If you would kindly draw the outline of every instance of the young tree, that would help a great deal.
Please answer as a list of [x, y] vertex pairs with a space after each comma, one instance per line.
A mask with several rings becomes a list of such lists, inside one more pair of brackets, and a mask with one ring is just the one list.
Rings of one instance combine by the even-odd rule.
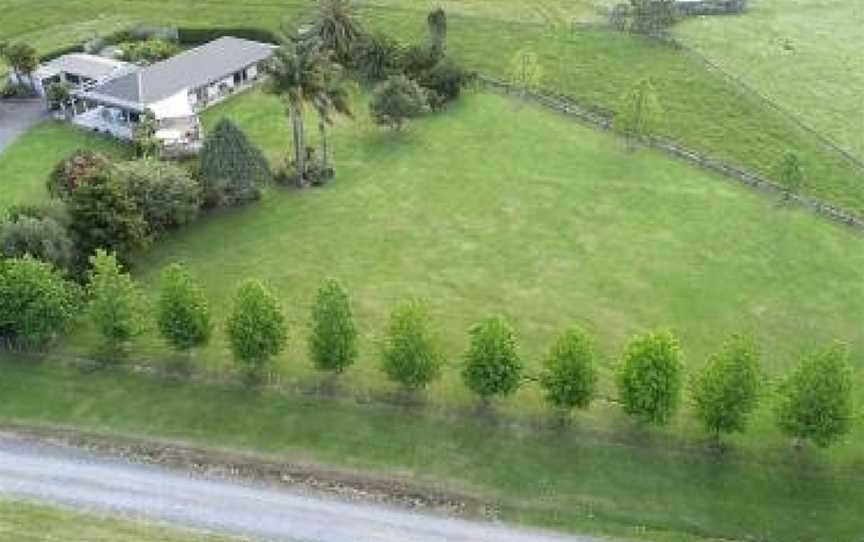
[[53, 110], [57, 108], [60, 108], [65, 118], [67, 115], [67, 108], [71, 95], [72, 85], [64, 81], [65, 82], [57, 82], [50, 84], [46, 90], [46, 101], [49, 109]]
[[132, 139], [138, 157], [146, 159], [152, 157], [158, 157], [161, 149], [161, 141], [155, 136], [158, 129], [158, 121], [153, 111], [148, 108], [144, 113], [140, 115], [139, 120], [135, 125], [133, 129]]
[[297, 173], [297, 183], [300, 188], [306, 185], [307, 173], [305, 151], [304, 118], [303, 114], [306, 105], [322, 92], [326, 85], [326, 71], [327, 61], [326, 56], [313, 44], [298, 44], [286, 41], [276, 52], [268, 67], [269, 81], [269, 91], [279, 96], [284, 100], [292, 127], [294, 162]]
[[835, 345], [822, 351], [811, 354], [805, 357], [797, 368], [780, 388], [780, 400], [777, 407], [778, 425], [788, 435], [796, 439], [810, 439], [819, 447], [827, 447], [847, 434], [851, 429], [853, 418], [852, 370], [848, 362], [848, 354], [845, 348], [839, 345]]
[[485, 401], [494, 395], [503, 396], [509, 395], [517, 390], [521, 382], [523, 366], [517, 351], [517, 341], [512, 327], [501, 317], [493, 317], [473, 326], [470, 330], [470, 344], [465, 356], [465, 364], [462, 371], [462, 377], [467, 387]]
[[647, 137], [655, 131], [662, 114], [662, 110], [654, 87], [650, 80], [644, 78], [624, 96], [615, 114], [613, 125], [613, 129], [627, 139], [628, 147], [632, 149], [633, 141]]
[[88, 292], [90, 300], [90, 314], [96, 327], [105, 340], [110, 350], [114, 353], [119, 346], [135, 338], [144, 331], [147, 308], [145, 299], [139, 287], [128, 273], [124, 272], [115, 255], [99, 248], [90, 259], [91, 269], [89, 273]]
[[627, 346], [619, 365], [617, 375], [617, 384], [620, 400], [626, 413], [636, 417], [644, 422], [659, 425], [667, 424], [678, 407], [681, 388], [683, 367], [682, 356], [677, 340], [670, 332], [649, 333], [633, 338]]
[[269, 165], [261, 150], [253, 144], [239, 127], [228, 119], [222, 119], [206, 137], [202, 146], [199, 161], [200, 166], [199, 173], [203, 182], [206, 199], [213, 205], [234, 205], [257, 199], [260, 193], [259, 185], [269, 181], [272, 177]]
[[29, 256], [18, 258], [0, 260], [0, 340], [8, 340], [23, 346], [38, 346], [50, 340], [66, 329], [77, 313], [80, 305], [80, 292], [75, 284], [67, 281], [47, 263], [39, 261]]
[[150, 234], [158, 235], [167, 230], [181, 226], [192, 221], [198, 216], [202, 203], [202, 192], [200, 184], [190, 175], [186, 169], [174, 163], [151, 159], [141, 159], [132, 161], [116, 164], [113, 172], [123, 184], [145, 220]]
[[76, 189], [82, 180], [97, 172], [108, 170], [112, 165], [110, 160], [105, 156], [97, 152], [86, 150], [78, 150], [55, 165], [48, 179], [47, 186], [48, 193], [53, 197], [64, 200]]
[[735, 335], [725, 344], [720, 352], [710, 356], [705, 365], [691, 380], [691, 392], [695, 407], [695, 413], [707, 431], [713, 434], [718, 444], [722, 433], [743, 432], [746, 428], [749, 416], [756, 407], [758, 403], [762, 377], [759, 352], [748, 338]]
[[776, 167], [778, 179], [785, 190], [786, 200], [791, 199], [792, 196], [799, 193], [804, 184], [804, 174], [799, 160], [796, 154], [792, 153], [787, 153]]
[[511, 60], [510, 73], [510, 82], [513, 87], [519, 89], [524, 94], [538, 90], [542, 84], [543, 74], [543, 69], [538, 55], [529, 49], [521, 49], [514, 54]]
[[309, 355], [318, 370], [340, 373], [355, 362], [357, 355], [357, 331], [354, 324], [348, 296], [337, 280], [329, 278], [324, 280], [318, 290], [312, 311], [312, 330], [308, 340]]
[[572, 328], [559, 337], [552, 346], [545, 360], [543, 372], [539, 381], [545, 392], [546, 401], [555, 408], [566, 410], [577, 408], [586, 409], [592, 401], [597, 378], [595, 366], [595, 349], [591, 337], [580, 328]]
[[380, 125], [389, 126], [399, 131], [404, 124], [405, 120], [418, 117], [430, 111], [428, 99], [424, 90], [419, 84], [403, 75], [391, 77], [374, 90], [370, 104], [370, 111], [373, 121]]
[[429, 29], [430, 39], [430, 46], [436, 58], [441, 59], [446, 53], [446, 46], [448, 25], [447, 24], [447, 16], [445, 11], [440, 7], [428, 13], [427, 20], [427, 24]]
[[244, 374], [251, 380], [259, 380], [269, 368], [271, 360], [283, 350], [287, 341], [287, 333], [285, 319], [278, 302], [271, 292], [258, 281], [249, 280], [241, 284], [234, 297], [233, 307], [226, 324], [226, 330], [230, 346], [235, 360], [242, 366]]
[[177, 352], [188, 352], [192, 349], [204, 346], [208, 343], [212, 332], [209, 308], [206, 298], [201, 288], [181, 264], [172, 264], [163, 271], [161, 279], [161, 287], [157, 318], [158, 328], [165, 339]]
[[365, 33], [359, 19], [356, 15], [351, 0], [318, 0], [318, 7], [314, 23], [309, 36], [314, 37], [325, 50], [330, 51], [338, 62], [344, 65], [349, 63], [358, 43]]
[[421, 302], [412, 300], [399, 305], [391, 315], [381, 354], [382, 369], [389, 379], [399, 384], [409, 391], [413, 391], [425, 388], [428, 384], [440, 377], [443, 360], [435, 340], [430, 330], [430, 321], [427, 309]]

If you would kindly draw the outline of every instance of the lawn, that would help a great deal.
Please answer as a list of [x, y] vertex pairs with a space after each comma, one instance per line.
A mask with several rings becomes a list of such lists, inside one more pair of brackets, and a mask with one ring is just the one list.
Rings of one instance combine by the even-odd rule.
[[823, 133], [841, 147], [864, 159], [864, 100], [861, 95], [864, 84], [864, 61], [860, 55], [864, 43], [864, 12], [858, 2], [846, 0], [762, 0], [751, 2], [749, 11], [742, 16], [726, 17], [704, 17], [692, 19], [676, 28], [675, 35], [777, 102], [811, 126]]
[[[557, 0], [523, 3], [512, 0], [473, 0], [447, 4], [454, 9], [449, 20], [451, 53], [472, 68], [500, 78], [509, 78], [511, 61], [517, 51], [526, 47], [539, 54], [544, 70], [543, 87], [573, 96], [586, 105], [614, 109], [621, 95], [641, 77], [653, 77], [666, 112], [660, 133], [700, 150], [764, 174], [772, 174], [776, 164], [786, 152], [795, 152], [806, 166], [808, 180], [804, 191], [859, 213], [864, 212], [864, 174], [825, 148], [811, 136], [798, 130], [782, 115], [770, 109], [681, 52], [636, 37], [563, 24], [571, 20], [596, 20], [595, 1], [567, 3]], [[65, 36], [64, 43], [75, 41], [74, 37], [86, 37], [104, 16], [107, 30], [122, 20], [199, 26], [238, 25], [276, 28], [282, 24], [296, 24], [304, 18], [309, 5], [299, 0], [283, 0], [249, 5], [226, 0], [209, 0], [205, 10], [192, 3], [175, 0], [62, 0], [47, 0], [35, 6], [24, 0], [0, 0], [0, 7], [15, 27], [0, 22], [0, 37], [24, 39], [46, 50], [57, 45], [57, 36]], [[361, 13], [371, 27], [388, 31], [406, 39], [418, 39], [425, 30], [425, 11], [431, 4], [391, 0], [381, 0], [362, 4]]]
[[38, 125], [21, 135], [8, 147], [0, 153], [0, 209], [17, 203], [37, 203], [47, 199], [46, 182], [48, 177], [55, 165], [77, 149], [89, 149], [101, 152], [113, 157], [121, 157], [130, 155], [128, 147], [113, 139], [85, 131], [67, 123], [49, 121]]
[[[849, 470], [829, 465], [822, 454], [809, 450], [797, 452], [788, 447], [777, 455], [752, 461], [735, 450], [721, 458], [699, 449], [670, 449], [649, 433], [631, 426], [616, 440], [601, 438], [579, 425], [566, 431], [513, 424], [506, 419], [437, 416], [424, 409], [362, 404], [327, 399], [162, 380], [103, 371], [88, 373], [30, 359], [11, 360], [0, 356], [0, 421], [62, 424], [141, 437], [175, 438], [199, 445], [256, 451], [287, 462], [325, 463], [392, 478], [403, 478], [492, 503], [503, 519], [554, 527], [585, 534], [598, 533], [622, 539], [642, 539], [654, 542], [686, 542], [728, 540], [772, 542], [859, 542], [863, 527], [864, 487], [859, 469]], [[0, 525], [5, 512], [0, 506]]]
[[65, 509], [22, 501], [0, 500], [0, 539], [18, 542], [95, 542], [100, 541], [123, 542], [227, 542], [240, 540], [211, 536], [132, 520], [71, 512]]

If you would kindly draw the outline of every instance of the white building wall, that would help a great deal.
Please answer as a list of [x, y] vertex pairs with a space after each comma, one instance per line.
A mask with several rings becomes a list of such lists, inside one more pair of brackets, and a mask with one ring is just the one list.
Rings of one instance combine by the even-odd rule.
[[149, 106], [155, 115], [157, 119], [170, 118], [179, 118], [192, 116], [194, 113], [189, 102], [188, 93], [188, 89], [184, 89], [171, 97], [164, 99]]

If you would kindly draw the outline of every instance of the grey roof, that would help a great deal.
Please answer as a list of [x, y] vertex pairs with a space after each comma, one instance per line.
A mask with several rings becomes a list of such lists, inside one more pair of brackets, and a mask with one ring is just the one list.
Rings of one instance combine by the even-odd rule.
[[245, 67], [269, 58], [273, 53], [275, 47], [268, 44], [231, 37], [223, 37], [206, 44], [189, 50], [170, 58], [108, 81], [83, 94], [118, 105], [133, 106], [141, 111], [149, 105], [176, 94], [184, 89], [203, 86], [219, 80]]
[[87, 77], [96, 81], [100, 81], [133, 68], [130, 64], [120, 61], [83, 53], [74, 53], [61, 56], [43, 65], [40, 69], [54, 73], [62, 72]]

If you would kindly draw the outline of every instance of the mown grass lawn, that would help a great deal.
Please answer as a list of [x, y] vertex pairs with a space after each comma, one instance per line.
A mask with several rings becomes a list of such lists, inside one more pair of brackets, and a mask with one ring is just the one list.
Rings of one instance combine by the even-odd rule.
[[240, 540], [213, 536], [146, 523], [129, 519], [114, 518], [71, 511], [65, 509], [22, 501], [0, 499], [0, 539], [18, 542], [95, 542], [100, 541], [123, 542], [227, 542]]
[[843, 148], [864, 159], [864, 99], [860, 96], [864, 85], [864, 60], [860, 57], [864, 44], [864, 13], [859, 2], [843, 0], [761, 0], [751, 3], [747, 14], [731, 17], [701, 17], [688, 20], [674, 30], [677, 36], [826, 135]]
[[[522, 3], [511, 0], [472, 0], [468, 2], [453, 2], [449, 25], [450, 53], [472, 68], [498, 78], [510, 78], [513, 55], [521, 49], [530, 49], [540, 57], [544, 72], [543, 87], [573, 96], [588, 105], [614, 110], [621, 95], [643, 76], [655, 79], [666, 114], [659, 132], [687, 145], [766, 175], [774, 173], [774, 166], [786, 152], [795, 152], [806, 166], [809, 181], [804, 191], [859, 213], [864, 212], [864, 172], [852, 167], [809, 135], [798, 130], [781, 115], [769, 109], [679, 51], [632, 36], [572, 26], [569, 22], [595, 19], [595, 2], [564, 3], [559, 0], [548, 0]], [[299, 0], [277, 0], [252, 4], [223, 0], [209, 0], [206, 7], [176, 0], [47, 0], [36, 6], [25, 0], [0, 0], [0, 8], [6, 16], [0, 24], [0, 37], [24, 39], [45, 49], [57, 46], [57, 36], [66, 36], [64, 44], [92, 34], [92, 28], [105, 18], [106, 32], [121, 21], [201, 26], [257, 26], [273, 29], [283, 24], [295, 25], [307, 16], [310, 5]], [[382, 0], [361, 4], [360, 12], [371, 27], [384, 30], [406, 39], [418, 40], [425, 34], [425, 15], [431, 3], [399, 0]], [[798, 77], [794, 84], [807, 85], [808, 78]]]
[[125, 157], [130, 155], [129, 147], [109, 137], [88, 132], [67, 123], [45, 121], [19, 136], [9, 147], [0, 152], [0, 209], [19, 203], [39, 203], [47, 199], [46, 180], [56, 164], [78, 149], [88, 149], [104, 153], [113, 157]]

